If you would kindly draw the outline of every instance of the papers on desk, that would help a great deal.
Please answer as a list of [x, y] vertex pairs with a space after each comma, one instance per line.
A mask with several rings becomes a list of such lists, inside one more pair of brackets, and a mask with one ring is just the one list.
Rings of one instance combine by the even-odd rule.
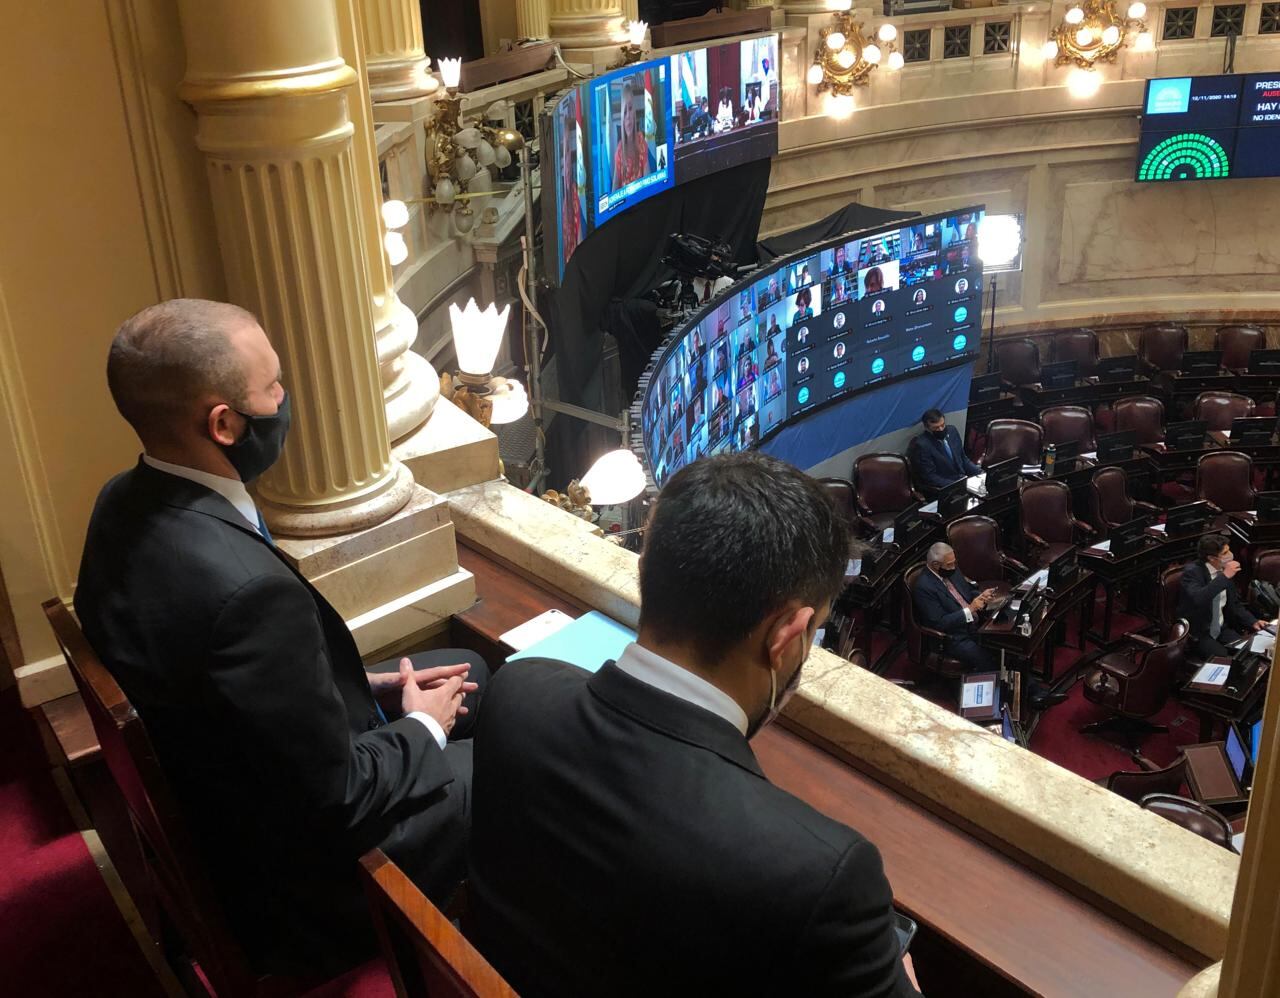
[[852, 559], [847, 562], [845, 574], [845, 578], [854, 578], [860, 575], [862, 564], [862, 559]]
[[934, 500], [920, 507], [920, 513], [933, 514], [938, 513], [939, 505], [937, 500]]
[[1220, 431], [1225, 438], [1229, 439], [1231, 435], [1230, 429]]
[[1192, 678], [1191, 683], [1208, 686], [1224, 686], [1230, 671], [1230, 663], [1222, 664], [1210, 662], [1202, 666]]
[[985, 496], [986, 492], [985, 485], [986, 477], [985, 473], [966, 477], [966, 487], [969, 492], [975, 495], [981, 496]]
[[1149, 530], [1155, 531], [1161, 533], [1166, 533], [1166, 524], [1156, 524], [1148, 527]]
[[895, 527], [889, 527], [884, 529], [882, 536], [883, 543], [888, 544], [893, 543], [894, 539]]
[[1032, 574], [1015, 588], [1020, 591], [1026, 591], [1036, 587], [1044, 588], [1047, 584], [1049, 571], [1046, 567]]
[[1091, 552], [1109, 553], [1110, 549], [1110, 540], [1109, 538], [1089, 547], [1087, 550]]
[[1093, 461], [1097, 461], [1097, 450], [1089, 452], [1081, 453], [1079, 456], [1083, 459]]
[[1042, 466], [1039, 464], [1030, 464], [1021, 466], [1021, 474], [1026, 475], [1042, 472]]
[[589, 672], [595, 672], [607, 661], [617, 659], [625, 648], [636, 639], [636, 634], [628, 628], [599, 612], [593, 611], [580, 617], [546, 637], [508, 658], [508, 662], [529, 658], [550, 658], [570, 663]]
[[1275, 635], [1267, 631], [1262, 631], [1246, 636], [1235, 643], [1233, 647], [1242, 648], [1246, 646], [1250, 652], [1260, 654], [1268, 653], [1274, 648], [1276, 641]]
[[994, 696], [994, 681], [967, 682], [963, 684], [961, 710], [984, 707], [989, 707], [992, 703]]

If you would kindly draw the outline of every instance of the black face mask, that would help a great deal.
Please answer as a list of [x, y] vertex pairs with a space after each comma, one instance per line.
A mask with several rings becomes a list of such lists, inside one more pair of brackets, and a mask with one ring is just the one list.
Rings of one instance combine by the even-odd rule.
[[929, 430], [928, 432], [936, 439], [940, 441], [945, 439], [946, 435], [946, 427], [936, 430]]
[[939, 567], [937, 571], [940, 576], [944, 578], [950, 578], [955, 574], [956, 570], [955, 568], [945, 568]]
[[267, 415], [254, 415], [240, 413], [247, 425], [244, 434], [238, 442], [233, 445], [223, 447], [225, 455], [245, 483], [252, 482], [268, 469], [279, 459], [291, 422], [291, 400], [286, 392], [275, 414]]

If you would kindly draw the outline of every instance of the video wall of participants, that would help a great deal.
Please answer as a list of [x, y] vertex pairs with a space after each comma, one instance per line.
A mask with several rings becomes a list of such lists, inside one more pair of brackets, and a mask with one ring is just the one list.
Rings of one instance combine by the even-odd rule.
[[622, 68], [573, 88], [547, 109], [542, 133], [550, 138], [542, 158], [544, 228], [548, 276], [559, 282], [566, 264], [589, 231], [623, 211], [676, 185], [743, 163], [776, 155], [778, 147], [778, 124], [781, 99], [778, 72], [778, 35], [770, 35], [688, 51]]
[[898, 378], [975, 357], [980, 347], [982, 274], [976, 238], [984, 209], [980, 207], [910, 221], [825, 243], [774, 262], [722, 294], [677, 331], [659, 354], [641, 398], [642, 436], [655, 483], [660, 487], [673, 472], [702, 456], [750, 448], [811, 411]]
[[1273, 73], [1151, 79], [1147, 82], [1135, 179], [1146, 182], [1280, 176], [1280, 72]]

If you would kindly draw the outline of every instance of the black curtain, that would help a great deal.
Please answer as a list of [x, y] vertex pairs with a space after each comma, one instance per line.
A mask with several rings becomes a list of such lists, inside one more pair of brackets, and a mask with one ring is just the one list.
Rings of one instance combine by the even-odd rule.
[[[770, 160], [766, 159], [724, 170], [664, 192], [608, 221], [584, 240], [567, 263], [561, 288], [550, 295], [550, 338], [557, 362], [559, 399], [601, 412], [605, 401], [601, 364], [604, 332], [612, 331], [618, 340], [624, 370], [623, 392], [632, 389], [658, 339], [658, 319], [653, 307], [639, 298], [674, 274], [661, 263], [668, 234], [685, 233], [727, 243], [737, 262], [748, 266], [756, 261], [756, 242], [770, 175]], [[557, 417], [547, 440], [550, 487], [562, 487], [570, 478], [579, 477], [599, 455], [617, 446], [617, 434], [572, 418]]]
[[853, 202], [815, 223], [777, 235], [759, 243], [757, 249], [759, 262], [763, 264], [814, 243], [835, 237], [843, 233], [871, 228], [918, 216], [919, 212], [875, 208]]

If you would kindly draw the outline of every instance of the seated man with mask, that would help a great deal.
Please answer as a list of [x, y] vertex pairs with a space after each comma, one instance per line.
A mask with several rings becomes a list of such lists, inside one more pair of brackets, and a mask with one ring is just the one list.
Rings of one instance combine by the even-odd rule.
[[1241, 638], [1241, 632], [1250, 633], [1263, 629], [1264, 622], [1258, 620], [1238, 596], [1234, 579], [1242, 567], [1235, 559], [1226, 535], [1213, 533], [1202, 536], [1197, 545], [1198, 559], [1185, 565], [1181, 578], [1177, 614], [1189, 622], [1189, 650], [1199, 658], [1230, 657], [1235, 653], [1229, 646]]
[[981, 474], [982, 469], [968, 458], [964, 451], [959, 432], [953, 427], [947, 426], [945, 416], [939, 409], [931, 408], [924, 413], [921, 419], [924, 431], [912, 439], [909, 449], [909, 460], [919, 487], [929, 496], [935, 495], [950, 485], [969, 476]]
[[710, 995], [903, 996], [914, 994], [895, 939], [891, 893], [875, 845], [767, 781], [748, 740], [775, 716], [799, 680], [801, 668], [841, 586], [849, 548], [848, 528], [817, 482], [774, 458], [745, 452], [700, 460], [679, 471], [665, 486], [649, 522], [640, 569], [639, 639], [593, 675], [563, 662], [533, 659], [508, 663], [489, 686], [477, 736], [469, 889], [470, 926], [479, 947], [521, 995], [702, 996]]
[[[111, 395], [145, 448], [139, 463], [104, 486], [90, 521], [74, 600], [86, 638], [140, 714], [233, 931], [256, 970], [312, 974], [339, 969], [373, 952], [373, 933], [355, 871], [360, 854], [379, 844], [441, 904], [464, 876], [471, 743], [445, 740], [465, 735], [475, 713], [462, 717], [487, 671], [482, 660], [468, 652], [431, 652], [367, 674], [342, 616], [280, 555], [246, 486], [273, 465], [283, 447], [291, 412], [278, 357], [254, 316], [233, 304], [179, 299], [148, 307], [122, 324], [110, 347], [107, 371]], [[389, 722], [376, 697], [402, 717]]]

